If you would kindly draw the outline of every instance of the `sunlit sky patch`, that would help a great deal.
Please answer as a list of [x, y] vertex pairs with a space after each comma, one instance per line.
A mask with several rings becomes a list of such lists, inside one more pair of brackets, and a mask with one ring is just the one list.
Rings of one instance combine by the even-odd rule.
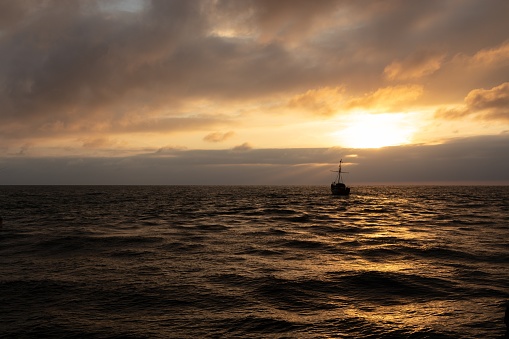
[[416, 129], [415, 123], [412, 123], [411, 119], [415, 119], [415, 115], [411, 116], [407, 114], [399, 113], [376, 114], [358, 113], [354, 113], [351, 117], [347, 118], [346, 127], [336, 133], [339, 144], [345, 147], [356, 148], [378, 148], [388, 146], [402, 145], [409, 144]]

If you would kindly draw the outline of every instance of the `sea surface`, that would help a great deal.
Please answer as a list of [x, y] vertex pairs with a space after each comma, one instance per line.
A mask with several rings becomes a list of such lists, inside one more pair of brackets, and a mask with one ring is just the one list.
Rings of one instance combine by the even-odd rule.
[[0, 338], [411, 338], [501, 338], [505, 335], [504, 313], [509, 297], [509, 187], [441, 186], [354, 186], [350, 197], [331, 197], [328, 186], [0, 186], [0, 215], [4, 220], [0, 232]]

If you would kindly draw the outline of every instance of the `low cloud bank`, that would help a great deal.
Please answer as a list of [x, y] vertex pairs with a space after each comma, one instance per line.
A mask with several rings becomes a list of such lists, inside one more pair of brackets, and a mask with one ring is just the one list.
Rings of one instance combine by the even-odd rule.
[[225, 150], [201, 150], [167, 149], [156, 152], [127, 157], [83, 157], [39, 158], [16, 156], [0, 159], [0, 185], [44, 184], [87, 185], [190, 185], [329, 185], [339, 160], [343, 158], [344, 168], [349, 172], [344, 178], [350, 185], [376, 184], [509, 184], [509, 133], [499, 135], [456, 139], [440, 145], [420, 145], [389, 147], [380, 149], [313, 148], [291, 149], [255, 149], [249, 148]]

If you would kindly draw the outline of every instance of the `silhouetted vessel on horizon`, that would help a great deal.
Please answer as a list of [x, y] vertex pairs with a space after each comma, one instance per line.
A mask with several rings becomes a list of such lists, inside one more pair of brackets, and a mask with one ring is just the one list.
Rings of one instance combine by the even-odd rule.
[[[347, 187], [343, 182], [341, 174], [342, 172], [341, 166], [342, 162], [341, 158], [339, 165], [338, 171], [334, 171], [332, 172], [337, 172], [338, 174], [335, 181], [332, 182], [331, 187], [331, 191], [333, 195], [339, 195], [346, 196], [350, 194], [350, 187]], [[348, 172], [344, 172], [342, 173], [346, 173]]]

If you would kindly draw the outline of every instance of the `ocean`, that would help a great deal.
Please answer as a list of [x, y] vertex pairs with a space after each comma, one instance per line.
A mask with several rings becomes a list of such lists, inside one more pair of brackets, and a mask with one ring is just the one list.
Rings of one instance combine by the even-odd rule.
[[0, 186], [0, 216], [4, 219], [0, 234], [0, 338], [380, 338], [502, 338], [505, 334], [504, 313], [509, 297], [509, 186], [354, 186], [349, 197], [331, 196], [328, 186]]

